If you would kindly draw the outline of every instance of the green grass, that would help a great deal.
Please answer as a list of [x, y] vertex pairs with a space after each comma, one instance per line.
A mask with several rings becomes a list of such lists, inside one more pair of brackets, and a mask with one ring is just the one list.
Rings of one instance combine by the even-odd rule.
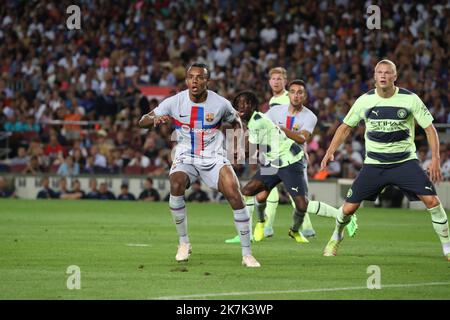
[[[64, 201], [0, 200], [0, 299], [153, 299], [163, 297], [181, 298], [192, 295], [191, 299], [450, 299], [450, 264], [444, 260], [439, 241], [432, 227], [429, 215], [423, 211], [376, 209], [361, 209], [358, 216], [360, 228], [356, 238], [344, 240], [337, 257], [322, 257], [322, 251], [333, 229], [334, 220], [311, 216], [317, 235], [308, 245], [298, 245], [286, 235], [291, 219], [291, 207], [280, 205], [275, 224], [275, 237], [253, 245], [253, 252], [262, 265], [260, 269], [248, 269], [241, 266], [240, 245], [224, 244], [224, 240], [235, 235], [232, 213], [228, 206], [217, 204], [188, 204], [189, 231], [193, 250], [189, 263], [175, 263], [177, 236], [166, 203]], [[81, 271], [81, 290], [68, 290], [66, 286], [68, 275], [66, 271], [69, 265], [78, 265]], [[372, 264], [381, 268], [381, 290], [365, 289], [369, 275], [366, 270]], [[441, 282], [441, 285], [389, 287], [393, 285], [424, 284]], [[213, 296], [209, 294], [228, 293], [249, 292], [244, 295]], [[331, 288], [355, 288], [350, 290], [323, 291]], [[141, 247], [129, 247], [129, 243], [149, 245]]]

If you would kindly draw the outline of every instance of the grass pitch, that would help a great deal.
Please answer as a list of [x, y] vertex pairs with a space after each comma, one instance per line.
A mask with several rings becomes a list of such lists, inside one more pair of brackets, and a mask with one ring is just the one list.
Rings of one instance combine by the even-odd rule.
[[[174, 260], [178, 238], [166, 203], [149, 203], [135, 202], [0, 200], [0, 299], [225, 299], [450, 299], [450, 263], [444, 260], [439, 241], [432, 227], [429, 214], [423, 211], [384, 209], [360, 209], [358, 216], [359, 230], [355, 239], [345, 238], [337, 257], [322, 257], [322, 251], [334, 227], [334, 220], [315, 216], [310, 218], [318, 235], [308, 245], [298, 245], [286, 235], [291, 221], [291, 207], [280, 205], [275, 224], [275, 237], [253, 244], [253, 253], [263, 266], [257, 270], [242, 267], [240, 245], [223, 243], [225, 239], [235, 235], [232, 212], [226, 204], [188, 204], [188, 223], [193, 252], [188, 263], [178, 263]], [[69, 290], [66, 285], [69, 275], [65, 272], [71, 264], [80, 267], [81, 290]], [[367, 282], [372, 273], [368, 273], [368, 267], [374, 265], [380, 267], [381, 289], [367, 290]]]

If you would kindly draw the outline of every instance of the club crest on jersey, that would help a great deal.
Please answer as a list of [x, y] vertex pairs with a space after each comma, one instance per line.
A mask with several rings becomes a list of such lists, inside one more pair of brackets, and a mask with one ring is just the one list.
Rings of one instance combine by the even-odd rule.
[[407, 111], [404, 109], [402, 108], [398, 110], [397, 113], [398, 118], [402, 119], [406, 118], [407, 114]]
[[294, 132], [295, 131], [298, 131], [299, 129], [299, 124], [295, 124], [293, 127]]
[[212, 122], [214, 119], [214, 113], [206, 113], [205, 120], [208, 122]]

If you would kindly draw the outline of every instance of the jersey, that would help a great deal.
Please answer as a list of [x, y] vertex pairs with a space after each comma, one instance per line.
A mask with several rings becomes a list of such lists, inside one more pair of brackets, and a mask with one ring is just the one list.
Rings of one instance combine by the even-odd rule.
[[289, 104], [290, 102], [287, 89], [283, 91], [282, 95], [275, 97], [274, 95], [269, 101], [269, 108], [273, 107], [274, 106], [284, 104]]
[[302, 160], [304, 153], [302, 149], [292, 140], [287, 137], [284, 132], [263, 113], [255, 111], [247, 125], [249, 134], [249, 143], [260, 145], [260, 150], [266, 148], [264, 156], [271, 166], [278, 168], [281, 168]]
[[171, 117], [177, 134], [177, 144], [175, 148], [175, 158], [181, 155], [197, 159], [214, 160], [218, 155], [225, 156], [226, 154], [223, 147], [224, 138], [220, 128], [222, 121], [229, 122], [233, 122], [237, 116], [236, 112], [229, 101], [223, 97], [212, 91], [207, 90], [207, 98], [204, 102], [196, 103], [191, 101], [188, 90], [185, 90], [177, 94], [162, 101], [154, 110], [155, 116], [160, 116], [167, 115]]
[[388, 164], [399, 163], [413, 159], [417, 159], [414, 137], [415, 119], [422, 128], [425, 128], [432, 124], [433, 118], [429, 111], [420, 98], [415, 94], [405, 89], [396, 87], [394, 95], [389, 98], [382, 98], [377, 94], [375, 89], [371, 90], [357, 99], [342, 122], [352, 127], [357, 126], [360, 121], [364, 120], [366, 126], [365, 137], [366, 155], [364, 164]]
[[[302, 107], [301, 111], [294, 114], [289, 113], [289, 104], [283, 104], [281, 105], [275, 105], [265, 113], [275, 124], [279, 126], [284, 127], [295, 133], [299, 133], [304, 130], [308, 131], [311, 135], [317, 123], [317, 117], [311, 110], [304, 106]], [[304, 144], [301, 145], [303, 149]]]

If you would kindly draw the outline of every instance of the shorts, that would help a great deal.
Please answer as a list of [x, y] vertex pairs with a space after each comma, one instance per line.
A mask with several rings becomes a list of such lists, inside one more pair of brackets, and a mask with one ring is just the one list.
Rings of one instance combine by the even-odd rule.
[[172, 173], [179, 172], [183, 172], [187, 174], [189, 179], [189, 186], [193, 183], [199, 178], [209, 187], [215, 190], [218, 190], [219, 173], [222, 167], [226, 165], [230, 165], [229, 160], [223, 156], [217, 156], [212, 159], [206, 159], [194, 158], [185, 155], [181, 155], [176, 157], [172, 164], [169, 174], [169, 177]]
[[382, 190], [388, 185], [392, 185], [396, 186], [407, 196], [410, 201], [416, 201], [420, 200], [417, 195], [437, 195], [434, 186], [425, 172], [420, 166], [418, 160], [413, 159], [398, 164], [384, 165], [372, 165], [364, 164], [360, 172], [353, 183], [346, 196], [346, 202], [353, 203], [359, 203], [365, 200], [374, 201]]
[[[292, 197], [301, 196], [307, 196], [308, 191], [305, 176], [304, 174], [305, 170], [304, 165], [302, 160], [296, 162], [285, 167], [279, 168], [269, 167], [261, 167], [257, 172], [252, 179], [260, 181], [266, 186], [267, 190], [271, 190], [282, 181], [287, 190]], [[265, 172], [268, 173], [273, 170], [272, 174], [264, 174]]]

